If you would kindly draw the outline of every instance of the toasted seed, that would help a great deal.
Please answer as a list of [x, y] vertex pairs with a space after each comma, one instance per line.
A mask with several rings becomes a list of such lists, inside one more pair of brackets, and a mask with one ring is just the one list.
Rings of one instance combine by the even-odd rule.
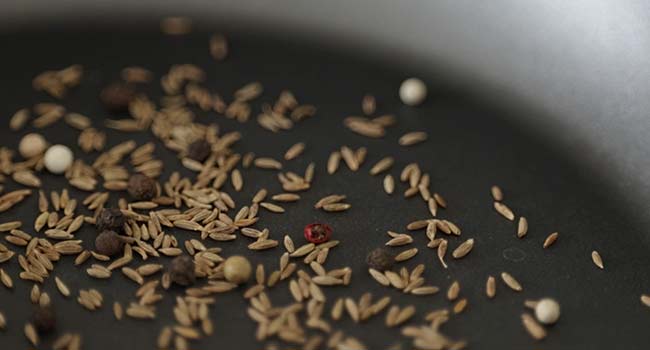
[[30, 342], [33, 346], [38, 346], [39, 340], [39, 338], [35, 328], [31, 323], [27, 323], [24, 328], [24, 333], [26, 337]]
[[543, 244], [543, 248], [547, 248], [554, 244], [557, 239], [559, 235], [559, 233], [557, 232], [553, 232], [546, 238]]
[[501, 202], [503, 199], [503, 193], [500, 187], [495, 185], [491, 187], [491, 193], [494, 200], [494, 201]]
[[403, 251], [395, 256], [395, 261], [400, 262], [405, 261], [412, 258], [413, 257], [418, 253], [418, 248], [413, 248]]
[[604, 266], [602, 258], [598, 252], [594, 250], [591, 254], [591, 257], [594, 264], [601, 269], [604, 269]]
[[306, 255], [312, 252], [315, 248], [315, 244], [313, 243], [309, 243], [297, 248], [293, 253], [289, 253], [291, 257], [301, 257]]
[[341, 153], [337, 152], [339, 151], [335, 151], [330, 154], [330, 155], [328, 159], [327, 166], [327, 171], [329, 175], [333, 174], [338, 170], [341, 158]]
[[6, 322], [7, 324], [6, 318], [2, 312], [0, 312], [0, 330], [4, 330], [6, 327]]
[[118, 302], [114, 302], [113, 307], [113, 311], [114, 315], [117, 320], [121, 320], [123, 317], [123, 313], [124, 315], [123, 309], [120, 303]]
[[297, 201], [301, 198], [300, 195], [292, 193], [280, 193], [282, 194], [277, 194], [272, 196], [272, 199], [279, 202], [293, 202]]
[[70, 296], [71, 292], [70, 291], [66, 284], [57, 276], [55, 277], [55, 281], [57, 288], [62, 295], [66, 297]]
[[649, 307], [650, 307], [650, 295], [646, 294], [642, 294], [644, 295], [641, 295], [640, 299], [643, 304]]
[[517, 237], [520, 238], [524, 237], [527, 233], [528, 229], [528, 223], [526, 218], [522, 216], [522, 217], [519, 218], [517, 232]]
[[267, 202], [262, 202], [261, 201], [260, 206], [274, 213], [284, 213], [285, 211], [285, 209], [275, 204]]
[[3, 269], [0, 268], [0, 280], [5, 287], [10, 289], [13, 288], [13, 281], [10, 276], [10, 275], [6, 273]]
[[383, 184], [384, 188], [384, 191], [389, 195], [393, 193], [395, 189], [395, 182], [393, 176], [389, 174], [387, 174], [384, 178]]
[[273, 169], [278, 170], [282, 169], [282, 164], [278, 161], [274, 159], [270, 158], [256, 158], [254, 161], [254, 165], [258, 167], [258, 168], [267, 169]]
[[352, 319], [356, 322], [358, 322], [360, 317], [360, 313], [357, 305], [352, 298], [345, 298], [344, 304], [345, 308]]
[[423, 286], [415, 288], [411, 291], [411, 294], [418, 295], [429, 295], [434, 294], [439, 292], [439, 288], [434, 286]]
[[520, 292], [524, 289], [522, 287], [521, 285], [513, 276], [506, 272], [501, 272], [501, 277], [504, 283], [510, 288], [515, 291]]
[[284, 155], [284, 159], [287, 160], [291, 160], [299, 156], [304, 151], [305, 147], [305, 143], [301, 142], [300, 142], [293, 145], [288, 149]]
[[405, 234], [398, 234], [393, 238], [386, 243], [384, 244], [387, 246], [401, 246], [412, 243], [413, 242], [413, 238], [409, 235]]
[[500, 202], [494, 202], [494, 207], [497, 212], [507, 219], [511, 221], [513, 221], [515, 217], [515, 216], [511, 209], [504, 204]]
[[359, 162], [353, 150], [346, 146], [342, 146], [341, 149], [340, 153], [342, 158], [345, 162], [349, 169], [353, 171], [357, 171], [359, 168]]
[[368, 270], [370, 275], [379, 283], [384, 286], [388, 286], [391, 284], [390, 281], [387, 276], [377, 270], [371, 268]]
[[394, 163], [394, 158], [390, 157], [387, 157], [383, 158], [374, 165], [369, 171], [370, 175], [377, 175], [389, 169]]
[[447, 240], [442, 239], [438, 246], [437, 251], [437, 255], [440, 262], [445, 269], [448, 267], [445, 261], [444, 260], [444, 256], [445, 256], [448, 244]]
[[486, 294], [488, 297], [489, 298], [493, 298], [496, 294], [496, 282], [494, 277], [492, 276], [488, 276], [488, 278], [486, 282]]
[[529, 314], [525, 313], [521, 315], [522, 323], [527, 332], [531, 335], [530, 336], [536, 340], [540, 340], [546, 338], [546, 330]]
[[327, 211], [328, 212], [339, 212], [348, 210], [351, 206], [350, 204], [346, 203], [331, 203], [333, 204], [329, 204], [323, 205], [323, 210]]
[[397, 315], [393, 321], [393, 325], [396, 326], [400, 325], [407, 321], [414, 315], [416, 310], [414, 306], [410, 305], [401, 310]]
[[235, 190], [239, 192], [243, 187], [244, 181], [240, 171], [238, 169], [234, 169], [231, 173], [231, 178], [232, 184], [235, 189]]
[[331, 204], [337, 203], [341, 201], [346, 199], [345, 195], [332, 194], [324, 197], [318, 200], [314, 206], [314, 208], [319, 209], [326, 205]]
[[11, 118], [9, 123], [10, 129], [14, 130], [18, 130], [23, 128], [27, 122], [30, 117], [30, 113], [28, 109], [27, 108], [23, 108], [14, 113], [14, 114]]
[[284, 237], [284, 241], [283, 241], [285, 249], [290, 253], [293, 253], [295, 250], [294, 242], [293, 241], [289, 235], [285, 235]]
[[419, 132], [415, 131], [417, 132], [410, 132], [400, 137], [399, 141], [399, 145], [404, 146], [410, 146], [425, 141], [427, 138], [427, 133], [423, 132]]
[[460, 300], [454, 305], [453, 310], [454, 314], [458, 314], [464, 311], [465, 308], [467, 307], [468, 301], [466, 298], [464, 298]]
[[451, 301], [452, 301], [458, 298], [460, 291], [460, 285], [458, 281], [454, 281], [450, 286], [447, 291], [447, 299]]
[[457, 259], [462, 258], [468, 254], [472, 249], [474, 244], [474, 240], [475, 239], [471, 238], [460, 244], [452, 253], [453, 258]]

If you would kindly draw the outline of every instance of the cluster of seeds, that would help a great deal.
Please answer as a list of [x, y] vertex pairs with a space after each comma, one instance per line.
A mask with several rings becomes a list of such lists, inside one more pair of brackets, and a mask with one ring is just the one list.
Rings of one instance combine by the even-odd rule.
[[[271, 213], [285, 213], [281, 203], [298, 202], [314, 182], [316, 162], [309, 163], [303, 174], [283, 170], [285, 165], [274, 157], [238, 153], [234, 147], [245, 136], [238, 132], [222, 133], [217, 124], [206, 125], [196, 122], [193, 107], [245, 123], [253, 112], [250, 102], [262, 95], [264, 89], [260, 82], [249, 83], [234, 92], [230, 101], [200, 85], [207, 77], [201, 68], [190, 64], [172, 66], [160, 80], [165, 96], [157, 103], [140, 91], [139, 84], [149, 84], [155, 75], [143, 67], [126, 67], [121, 74], [121, 80], [107, 85], [98, 95], [108, 113], [128, 114], [129, 118], [105, 120], [103, 127], [124, 132], [150, 132], [159, 140], [138, 146], [133, 140], [106, 149], [106, 134], [87, 117], [68, 110], [60, 103], [43, 103], [17, 111], [8, 123], [12, 130], [21, 131], [31, 119], [33, 127], [41, 129], [62, 120], [79, 132], [78, 145], [88, 155], [99, 152], [89, 164], [64, 145], [49, 145], [45, 137], [37, 133], [26, 133], [17, 148], [22, 159], [16, 162], [12, 148], [0, 146], [0, 212], [7, 212], [38, 188], [38, 213], [30, 234], [21, 221], [0, 222], [0, 229], [10, 246], [0, 245], [0, 264], [16, 258], [21, 268], [20, 279], [34, 284], [29, 297], [36, 306], [31, 321], [24, 326], [24, 334], [33, 346], [39, 345], [39, 336], [60, 332], [52, 348], [74, 350], [82, 348], [81, 335], [56, 328], [57, 315], [48, 295], [38, 286], [52, 276], [59, 293], [67, 298], [75, 293], [77, 303], [90, 312], [103, 308], [105, 298], [97, 288], [73, 290], [54, 274], [57, 262], [66, 256], [74, 256], [74, 263], [95, 279], [112, 279], [116, 270], [138, 286], [132, 301], [113, 301], [114, 318], [156, 319], [158, 305], [173, 283], [183, 288], [183, 295], [175, 298], [174, 323], [161, 328], [156, 345], [159, 349], [189, 350], [192, 342], [214, 334], [210, 313], [216, 294], [240, 291], [249, 304], [246, 313], [257, 325], [255, 338], [275, 350], [277, 340], [306, 349], [367, 349], [361, 341], [336, 328], [335, 323], [346, 317], [359, 324], [382, 314], [386, 327], [401, 327], [402, 336], [411, 339], [416, 349], [463, 349], [468, 342], [447, 337], [439, 330], [450, 318], [465, 311], [469, 304], [458, 281], [453, 281], [444, 293], [453, 306], [427, 313], [423, 325], [414, 325], [418, 310], [412, 305], [402, 305], [386, 295], [375, 299], [371, 293], [335, 299], [327, 312], [327, 290], [351, 285], [353, 272], [350, 267], [326, 268], [327, 257], [341, 242], [334, 229], [326, 223], [306, 223], [303, 243], [297, 247], [291, 235], [285, 235], [282, 242], [284, 249], [275, 268], [259, 264], [254, 268], [247, 256], [222, 257], [222, 249], [214, 244], [250, 238], [249, 252], [273, 250], [281, 243], [261, 222], [260, 208]], [[396, 159], [386, 155], [369, 169], [370, 176], [384, 175], [383, 190], [390, 196], [404, 184], [403, 198], [421, 197], [429, 215], [405, 225], [408, 233], [389, 231], [386, 246], [371, 250], [366, 257], [369, 275], [380, 285], [419, 297], [437, 294], [441, 289], [424, 281], [425, 265], [397, 267], [420, 253], [411, 234], [422, 230], [442, 267], [447, 268], [451, 257], [458, 264], [481, 242], [475, 238], [461, 239], [461, 226], [443, 217], [448, 204], [441, 194], [430, 190], [430, 176], [416, 163], [407, 164], [397, 176], [390, 174]], [[315, 106], [299, 104], [294, 94], [285, 89], [273, 104], [263, 104], [256, 123], [270, 132], [290, 131], [296, 123], [316, 114]], [[391, 114], [376, 116], [377, 102], [373, 96], [365, 95], [360, 106], [363, 116], [346, 117], [343, 124], [356, 134], [381, 139], [398, 120]], [[271, 193], [262, 187], [248, 204], [238, 205], [225, 188], [229, 182], [236, 193], [244, 188], [245, 171], [252, 166], [274, 173], [284, 193]], [[34, 88], [59, 99], [83, 80], [83, 67], [76, 65], [61, 70], [44, 72], [33, 79]], [[548, 334], [543, 325], [555, 324], [559, 317], [559, 303], [548, 298], [525, 304], [534, 309], [534, 316], [524, 312], [521, 317], [525, 330], [535, 339], [541, 340]], [[341, 161], [354, 173], [363, 167], [369, 149], [343, 146], [331, 153], [325, 167], [330, 176], [338, 171]], [[153, 154], [159, 144], [178, 154], [182, 166], [195, 175], [187, 178], [174, 171], [166, 180], [160, 179], [165, 164]], [[427, 88], [418, 79], [408, 79], [398, 91], [405, 105], [422, 104]], [[39, 175], [43, 170], [64, 175], [71, 188], [86, 195], [74, 198], [67, 188], [46, 193]], [[331, 194], [318, 200], [313, 208], [329, 213], [351, 210], [345, 194]], [[170, 35], [184, 35], [192, 29], [190, 20], [175, 17], [163, 20], [161, 30]], [[223, 35], [214, 35], [209, 42], [209, 53], [217, 62], [226, 59], [229, 45]], [[504, 203], [503, 191], [497, 186], [491, 188], [495, 211], [511, 222], [518, 216]], [[283, 306], [274, 305], [267, 292], [285, 284], [293, 302]], [[398, 137], [399, 145], [413, 147], [427, 140], [427, 132], [413, 131]], [[299, 141], [278, 158], [287, 162], [302, 156], [308, 145]], [[511, 291], [523, 292], [522, 284], [508, 272], [500, 272], [500, 278]], [[85, 242], [74, 235], [85, 225], [97, 232], [93, 242]], [[528, 220], [521, 215], [517, 221], [516, 236], [522, 240], [528, 233]], [[484, 291], [489, 300], [496, 297], [496, 278], [488, 275]], [[13, 288], [13, 278], [0, 268], [0, 280], [6, 288]], [[3, 193], [7, 178], [26, 188]], [[602, 256], [596, 250], [590, 255], [597, 268], [604, 269]], [[556, 231], [545, 239], [542, 246], [547, 249], [559, 238]], [[173, 233], [187, 230], [193, 238], [182, 241]], [[0, 312], [0, 331], [9, 328], [6, 316]], [[650, 307], [650, 295], [641, 295], [641, 302]], [[167, 269], [159, 260], [172, 258]], [[109, 204], [117, 197], [117, 205]]]

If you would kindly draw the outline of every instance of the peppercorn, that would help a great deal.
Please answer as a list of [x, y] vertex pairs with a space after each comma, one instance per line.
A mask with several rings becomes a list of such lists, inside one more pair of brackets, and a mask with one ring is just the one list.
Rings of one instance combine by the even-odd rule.
[[332, 229], [329, 225], [325, 224], [317, 223], [313, 223], [308, 225], [304, 229], [304, 236], [306, 240], [312, 243], [317, 244], [323, 243], [329, 240], [332, 233]]
[[96, 224], [97, 228], [101, 231], [106, 230], [112, 230], [117, 232], [121, 232], [123, 228], [125, 222], [125, 218], [123, 214], [119, 208], [104, 208], [100, 213], [97, 219]]
[[112, 113], [124, 113], [129, 111], [129, 105], [137, 97], [137, 92], [133, 86], [125, 83], [117, 82], [110, 84], [103, 89], [100, 94], [100, 98], [106, 109]]
[[141, 174], [133, 174], [129, 179], [127, 187], [127, 190], [130, 195], [137, 200], [149, 200], [153, 198], [157, 194], [156, 182], [155, 180], [145, 175]]
[[376, 248], [370, 252], [367, 256], [366, 261], [369, 267], [379, 271], [383, 271], [391, 269], [393, 266], [395, 261], [394, 259], [394, 255], [385, 248]]
[[38, 306], [33, 313], [33, 324], [37, 331], [42, 334], [52, 332], [56, 327], [56, 317], [53, 308], [50, 306]]
[[193, 284], [195, 281], [195, 268], [193, 260], [188, 256], [184, 255], [175, 258], [172, 260], [169, 272], [171, 281], [182, 286], [187, 286]]
[[210, 143], [203, 139], [200, 139], [195, 141], [188, 145], [187, 152], [187, 156], [192, 159], [201, 162], [203, 162], [212, 152]]
[[102, 232], [96, 237], [95, 244], [95, 250], [99, 253], [110, 257], [120, 253], [123, 247], [123, 242], [119, 235], [113, 231], [107, 230]]
[[224, 263], [224, 275], [226, 279], [230, 282], [237, 284], [241, 284], [246, 282], [250, 277], [252, 272], [252, 268], [250, 263], [246, 257], [240, 256], [230, 256]]

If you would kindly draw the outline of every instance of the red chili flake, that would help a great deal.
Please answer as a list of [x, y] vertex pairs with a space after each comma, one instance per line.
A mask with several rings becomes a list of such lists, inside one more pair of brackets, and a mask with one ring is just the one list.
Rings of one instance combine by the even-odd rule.
[[317, 223], [313, 223], [308, 225], [304, 229], [304, 236], [306, 240], [312, 243], [317, 244], [325, 242], [329, 240], [332, 233], [332, 229], [329, 225], [325, 224]]

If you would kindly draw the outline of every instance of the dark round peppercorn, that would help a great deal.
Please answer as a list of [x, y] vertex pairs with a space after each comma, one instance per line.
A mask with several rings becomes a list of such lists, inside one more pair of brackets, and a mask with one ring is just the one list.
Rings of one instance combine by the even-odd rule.
[[56, 317], [53, 308], [50, 306], [39, 306], [34, 310], [33, 317], [33, 324], [37, 331], [42, 334], [48, 333], [52, 331], [56, 328]]
[[112, 230], [117, 232], [121, 232], [123, 228], [125, 222], [125, 218], [123, 214], [119, 208], [104, 208], [102, 210], [97, 218], [96, 223], [97, 228], [101, 231], [106, 230]]
[[385, 248], [376, 248], [368, 254], [366, 261], [369, 267], [379, 271], [383, 271], [388, 270], [392, 268], [394, 264], [394, 255]]
[[174, 258], [172, 261], [169, 272], [171, 281], [179, 285], [184, 286], [192, 285], [195, 281], [195, 268], [194, 263], [191, 257], [185, 255]]
[[96, 237], [95, 242], [95, 248], [96, 252], [110, 257], [120, 253], [123, 247], [123, 242], [119, 235], [113, 231], [108, 230], [102, 232]]
[[211, 145], [205, 139], [200, 139], [195, 141], [188, 145], [187, 152], [187, 156], [192, 159], [197, 161], [202, 162], [211, 154]]
[[137, 173], [130, 176], [127, 187], [128, 192], [134, 199], [139, 200], [149, 200], [155, 197], [157, 191], [156, 184], [155, 180], [145, 175]]
[[112, 113], [124, 113], [129, 111], [129, 104], [137, 97], [137, 93], [134, 87], [128, 84], [120, 82], [115, 82], [104, 87], [100, 94], [100, 99], [108, 111]]

